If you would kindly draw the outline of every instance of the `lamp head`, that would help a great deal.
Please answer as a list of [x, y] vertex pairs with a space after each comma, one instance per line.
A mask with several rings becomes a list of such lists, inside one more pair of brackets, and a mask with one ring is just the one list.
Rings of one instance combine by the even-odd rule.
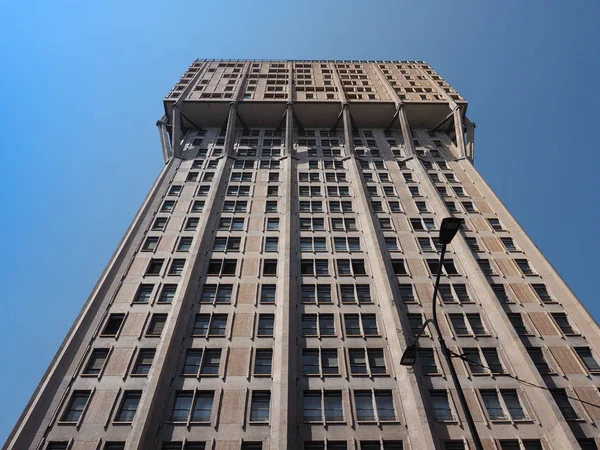
[[439, 241], [442, 245], [446, 245], [450, 243], [455, 236], [459, 229], [462, 223], [462, 219], [454, 217], [448, 217], [443, 219], [440, 228], [439, 237]]
[[405, 350], [402, 356], [400, 361], [400, 365], [407, 366], [412, 366], [414, 365], [416, 361], [416, 357], [417, 353], [415, 345], [409, 345]]

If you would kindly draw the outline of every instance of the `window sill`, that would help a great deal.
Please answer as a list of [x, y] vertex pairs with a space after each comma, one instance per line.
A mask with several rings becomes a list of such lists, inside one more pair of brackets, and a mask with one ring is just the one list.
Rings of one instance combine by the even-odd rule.
[[148, 376], [148, 374], [140, 374], [130, 373], [129, 376], [135, 378], [147, 378]]
[[268, 421], [249, 421], [248, 423], [251, 425], [268, 426], [270, 425], [270, 422]]
[[112, 423], [113, 426], [132, 426], [133, 422], [133, 421], [124, 422], [114, 421]]
[[80, 374], [80, 377], [85, 378], [99, 378], [99, 375], [101, 374], [89, 374], [84, 373]]

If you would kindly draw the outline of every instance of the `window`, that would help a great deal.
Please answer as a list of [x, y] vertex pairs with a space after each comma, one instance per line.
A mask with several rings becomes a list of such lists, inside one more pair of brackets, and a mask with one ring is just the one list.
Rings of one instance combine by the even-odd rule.
[[67, 442], [50, 442], [48, 445], [47, 450], [67, 450], [69, 443]]
[[127, 391], [123, 396], [120, 408], [115, 418], [115, 422], [133, 422], [141, 397], [141, 391]]
[[267, 223], [266, 230], [269, 231], [278, 231], [279, 229], [279, 218], [267, 218]]
[[342, 276], [345, 275], [354, 276], [367, 274], [365, 267], [365, 263], [363, 259], [336, 259], [338, 271], [338, 275]]
[[213, 247], [213, 251], [220, 252], [235, 251], [239, 251], [241, 247], [241, 237], [234, 237], [228, 236], [230, 237], [216, 237], [214, 243]]
[[237, 266], [237, 260], [233, 259], [210, 259], [207, 270], [207, 275], [235, 275], [236, 270]]
[[463, 207], [467, 213], [476, 213], [477, 211], [474, 206], [472, 201], [463, 201], [462, 204]]
[[[348, 213], [353, 212], [352, 201], [329, 201], [329, 206], [330, 212], [335, 213]], [[311, 202], [314, 203], [318, 203], [318, 208], [316, 211], [314, 204], [312, 207], [312, 212], [322, 212], [321, 206], [321, 202]]]
[[[391, 213], [401, 213], [402, 211], [400, 204], [398, 201], [388, 201], [388, 205]], [[379, 211], [375, 208], [373, 209], [377, 212], [381, 212], [384, 210]]]
[[106, 443], [103, 448], [103, 450], [124, 450], [125, 446], [125, 443], [123, 442], [106, 442]]
[[198, 213], [203, 211], [205, 203], [204, 201], [194, 201], [192, 204], [191, 212]]
[[231, 298], [233, 291], [233, 285], [229, 284], [205, 284], [202, 288], [202, 293], [200, 296], [200, 303], [211, 303], [209, 304], [222, 303], [227, 304], [231, 303]]
[[492, 218], [487, 218], [488, 222], [492, 228], [493, 229], [496, 231], [503, 231], [503, 228], [498, 219]]
[[594, 357], [590, 348], [588, 347], [575, 347], [575, 351], [582, 361], [586, 367], [591, 373], [596, 374], [600, 373], [600, 366]]
[[554, 300], [549, 293], [545, 284], [531, 284], [532, 287], [539, 298], [543, 303], [554, 303]]
[[276, 285], [272, 284], [266, 284], [261, 286], [261, 290], [260, 301], [261, 304], [274, 304], [276, 297]]
[[302, 332], [303, 336], [320, 336], [318, 337], [332, 336], [336, 335], [335, 331], [334, 318], [333, 314], [302, 314]]
[[219, 374], [219, 369], [221, 357], [221, 349], [207, 349], [204, 351], [200, 349], [191, 349], [187, 351], [182, 374], [187, 375], [200, 376], [215, 376]]
[[208, 196], [208, 194], [210, 190], [210, 186], [208, 185], [201, 185], [198, 187], [197, 194], [199, 196], [204, 196], [204, 197]]
[[190, 250], [193, 239], [192, 237], [181, 237], [178, 244], [177, 251], [183, 252], [187, 252]]
[[436, 250], [432, 243], [431, 238], [427, 237], [418, 237], [418, 241], [421, 251], [426, 252], [435, 252]]
[[577, 441], [582, 450], [598, 450], [597, 443], [596, 445], [596, 440], [593, 438], [578, 438]]
[[516, 246], [512, 238], [508, 237], [501, 237], [500, 239], [508, 252], [517, 252], [519, 251]]
[[158, 303], [169, 304], [173, 302], [175, 295], [177, 287], [177, 285], [175, 284], [165, 284], [162, 289], [161, 293], [158, 300]]
[[476, 260], [480, 268], [484, 275], [488, 276], [492, 276], [496, 275], [495, 271], [493, 269], [489, 260], [487, 259], [482, 259], [480, 258]]
[[155, 349], [143, 349], [139, 351], [133, 368], [131, 374], [134, 375], [146, 376], [149, 372], [155, 355]]
[[416, 201], [415, 203], [417, 208], [419, 212], [423, 213], [424, 212], [428, 212], [428, 208], [426, 202], [422, 201]]
[[528, 261], [525, 259], [515, 259], [515, 261], [518, 266], [523, 274], [527, 276], [531, 275], [535, 275], [535, 273], [530, 266]]
[[[342, 396], [340, 391], [326, 391], [323, 393], [320, 391], [304, 391], [303, 398], [303, 413], [304, 421], [312, 422], [317, 421], [319, 422], [323, 420], [323, 416], [322, 411], [325, 410], [325, 421], [343, 421], [344, 419], [342, 400]], [[330, 448], [329, 442], [327, 447]]]
[[526, 347], [527, 350], [533, 362], [539, 373], [543, 375], [546, 374], [550, 374], [555, 373], [550, 367], [545, 358], [542, 348], [532, 347]]
[[213, 404], [214, 392], [210, 391], [180, 391], [176, 393], [174, 405], [171, 417], [171, 421], [176, 422], [205, 422], [209, 423]]
[[226, 194], [227, 196], [248, 197], [250, 194], [250, 186], [236, 185], [231, 185], [233, 186], [228, 186], [228, 189]]
[[174, 208], [176, 202], [173, 200], [165, 200], [162, 205], [160, 211], [163, 212], [172, 212]]
[[171, 263], [171, 265], [169, 269], [168, 275], [173, 276], [181, 276], [183, 272], [184, 265], [186, 260], [184, 259], [173, 259]]
[[109, 316], [101, 334], [102, 337], [115, 337], [119, 331], [125, 319], [125, 314], [121, 313], [114, 313], [109, 315]]
[[360, 238], [358, 237], [334, 237], [334, 246], [336, 252], [346, 252], [361, 251]]
[[385, 237], [385, 240], [386, 250], [391, 251], [399, 251], [399, 248], [397, 240], [395, 237]]
[[511, 302], [511, 300], [508, 296], [505, 286], [506, 285], [500, 284], [491, 284], [491, 288], [499, 302], [503, 303], [507, 303]]
[[167, 317], [167, 314], [153, 314], [149, 324], [148, 329], [145, 336], [154, 337], [158, 337], [161, 335], [165, 325]]
[[107, 349], [94, 349], [91, 354], [87, 363], [81, 375], [89, 375], [98, 376], [102, 370], [106, 362], [108, 356], [109, 350]]
[[177, 196], [181, 193], [182, 187], [181, 185], [172, 185], [167, 195], [173, 196]]
[[433, 349], [419, 348], [417, 352], [419, 364], [424, 375], [428, 376], [441, 374], [441, 373], [437, 364], [434, 351]]
[[262, 450], [263, 446], [262, 442], [243, 442], [241, 448], [241, 450]]
[[228, 231], [243, 231], [245, 222], [244, 218], [221, 217], [219, 221], [218, 229]]
[[376, 317], [375, 314], [344, 314], [344, 320], [346, 336], [351, 337], [359, 337], [378, 336], [379, 334]]
[[195, 320], [192, 336], [207, 337], [205, 336], [218, 337], [224, 337], [227, 326], [227, 314], [197, 314]]
[[508, 318], [518, 335], [531, 335], [531, 333], [525, 324], [521, 313], [507, 313]]
[[175, 259], [171, 262], [171, 266], [169, 269], [169, 275], [180, 276], [183, 272], [183, 268], [185, 265], [185, 259]]
[[[442, 274], [447, 275], [458, 275], [458, 272], [454, 264], [453, 260], [448, 259], [443, 261], [442, 270]], [[439, 267], [439, 261], [437, 260], [428, 259], [427, 264], [432, 275], [436, 275], [438, 271]]]
[[374, 396], [375, 403], [373, 400], [373, 395], [371, 391], [355, 391], [354, 395], [357, 419], [359, 421], [386, 421], [395, 420], [396, 418], [392, 395], [391, 391], [375, 391]]
[[142, 248], [142, 251], [155, 251], [157, 247], [159, 240], [159, 238], [155, 236], [149, 236], [151, 237], [147, 237]]
[[412, 196], [415, 197], [421, 196], [418, 186], [407, 186], [409, 187], [409, 191]]
[[477, 238], [473, 237], [465, 237], [466, 242], [472, 252], [481, 252], [481, 249], [478, 243]]
[[436, 420], [440, 422], [449, 421], [455, 421], [455, 417], [451, 408], [450, 405], [447, 391], [443, 390], [436, 390], [434, 391], [430, 391], [430, 396], [432, 401], [432, 405], [434, 413]]
[[504, 374], [505, 372], [501, 362], [496, 348], [482, 348], [481, 351], [477, 348], [463, 348], [462, 352], [472, 374]]
[[331, 227], [332, 231], [356, 231], [357, 229], [356, 224], [356, 220], [353, 218], [331, 218]]
[[236, 213], [243, 212], [247, 212], [247, 201], [237, 200], [238, 201], [228, 200], [223, 203], [223, 211], [226, 212], [232, 212]]
[[254, 375], [271, 375], [272, 371], [272, 361], [273, 353], [272, 349], [257, 349], [255, 357]]
[[566, 420], [576, 420], [580, 418], [574, 407], [572, 405], [565, 389], [551, 389], [551, 393], [558, 407]]
[[342, 303], [356, 303], [361, 304], [372, 303], [372, 300], [369, 285], [360, 285], [344, 284], [340, 286], [340, 295]]
[[465, 450], [465, 444], [463, 440], [453, 440], [451, 441], [445, 441], [444, 444], [444, 450]]
[[324, 259], [301, 259], [301, 275], [317, 276], [320, 275], [329, 275], [328, 260]]
[[250, 422], [268, 422], [270, 413], [270, 400], [271, 396], [270, 392], [266, 391], [256, 391], [252, 393], [250, 417]]
[[89, 399], [91, 395], [91, 391], [74, 391], [66, 408], [61, 417], [60, 421], [65, 422], [78, 423], [88, 403]]
[[387, 371], [383, 349], [376, 349], [371, 348], [367, 349], [350, 349], [349, 352], [351, 373], [353, 376], [360, 375], [370, 375], [368, 376], [387, 374]]
[[151, 259], [148, 266], [146, 271], [146, 275], [160, 275], [161, 270], [164, 263], [164, 259]]
[[400, 296], [403, 302], [406, 303], [416, 303], [416, 300], [414, 295], [413, 286], [410, 284], [399, 284], [399, 288]]
[[309, 303], [328, 304], [332, 303], [331, 289], [331, 285], [319, 284], [316, 285], [312, 284], [301, 284], [301, 299], [302, 303]]
[[277, 252], [278, 250], [278, 237], [266, 237], [265, 240], [265, 252]]
[[495, 390], [480, 390], [481, 396], [490, 420], [494, 421], [497, 420], [501, 421], [508, 420], [525, 420], [527, 417], [522, 407], [516, 390], [510, 389], [500, 389], [499, 392]]
[[563, 334], [568, 335], [577, 335], [577, 332], [570, 324], [566, 314], [564, 313], [551, 313], [551, 315]]
[[267, 213], [276, 213], [278, 210], [278, 202], [276, 201], [268, 201], [266, 202], [265, 211]]
[[392, 265], [395, 275], [409, 275], [405, 266], [404, 259], [391, 259]]
[[481, 317], [479, 313], [471, 313], [466, 315], [460, 314], [449, 314], [450, 321], [456, 335], [459, 336], [484, 335], [488, 334], [483, 325]]
[[199, 218], [192, 217], [187, 219], [185, 227], [185, 231], [191, 231], [196, 230], [197, 227], [199, 223]]
[[272, 337], [274, 330], [274, 314], [259, 314], [258, 326], [257, 337]]

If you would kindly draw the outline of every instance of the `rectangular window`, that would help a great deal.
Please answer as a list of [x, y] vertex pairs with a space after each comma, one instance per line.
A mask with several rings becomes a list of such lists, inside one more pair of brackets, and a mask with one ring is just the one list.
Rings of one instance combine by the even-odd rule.
[[553, 318], [557, 325], [559, 327], [563, 334], [568, 335], [578, 335], [577, 331], [572, 327], [565, 313], [551, 313], [552, 318]]
[[190, 251], [193, 239], [192, 237], [181, 237], [178, 244], [177, 251], [182, 252], [188, 252]]
[[508, 296], [505, 286], [502, 284], [491, 284], [492, 291], [493, 291], [496, 297], [500, 303], [509, 303], [512, 301], [511, 300]]
[[270, 405], [271, 393], [267, 391], [256, 391], [252, 393], [250, 420], [252, 422], [268, 422], [270, 414]]
[[266, 237], [265, 240], [265, 252], [277, 252], [278, 250], [278, 237]]
[[428, 349], [422, 348], [417, 350], [417, 353], [420, 367], [424, 375], [428, 376], [441, 374], [438, 366], [436, 362], [435, 354], [433, 349]]
[[164, 231], [166, 228], [168, 218], [164, 217], [157, 217], [154, 222], [152, 228], [153, 231]]
[[275, 231], [279, 230], [279, 219], [277, 218], [268, 218], [267, 221], [267, 225], [266, 227], [267, 231]]
[[272, 337], [274, 332], [274, 314], [259, 314], [258, 326], [257, 335], [259, 337]]
[[207, 270], [207, 275], [235, 275], [237, 266], [237, 260], [233, 259], [210, 259]]
[[115, 422], [125, 422], [129, 423], [133, 422], [141, 397], [142, 391], [127, 391], [123, 396], [120, 408], [115, 418]]
[[274, 304], [276, 297], [276, 285], [272, 284], [266, 284], [261, 286], [261, 290], [260, 303], [263, 304]]
[[74, 391], [66, 408], [61, 417], [60, 421], [63, 422], [78, 423], [88, 403], [89, 399], [91, 395], [91, 391]]
[[534, 275], [535, 275], [535, 273], [530, 266], [528, 261], [525, 259], [515, 259], [515, 261], [522, 273], [527, 276]]
[[543, 303], [554, 303], [554, 300], [549, 293], [545, 284], [531, 284], [532, 287], [539, 298]]
[[508, 318], [518, 335], [531, 335], [531, 333], [525, 324], [521, 313], [507, 313]]
[[155, 236], [149, 236], [151, 237], [147, 237], [142, 248], [142, 251], [149, 251], [151, 252], [156, 250], [159, 240], [159, 238]]
[[158, 298], [158, 303], [169, 304], [173, 302], [177, 288], [177, 285], [173, 284], [165, 284], [162, 289], [161, 292], [159, 299]]
[[555, 401], [561, 412], [566, 420], [576, 420], [580, 418], [574, 407], [572, 405], [565, 389], [552, 389], [551, 393]]
[[596, 374], [600, 373], [600, 366], [594, 357], [590, 348], [588, 347], [575, 347], [575, 351], [590, 373]]
[[527, 350], [539, 373], [542, 374], [550, 374], [554, 372], [550, 367], [546, 360], [542, 349], [533, 347], [527, 347]]
[[132, 370], [132, 375], [146, 376], [149, 372], [155, 355], [155, 349], [141, 349], [139, 352]]
[[119, 331], [125, 319], [125, 314], [121, 313], [114, 313], [110, 314], [107, 320], [102, 332], [101, 332], [100, 336], [105, 337], [115, 337]]
[[509, 237], [501, 237], [500, 239], [508, 252], [517, 252], [519, 251], [514, 243], [513, 239]]
[[391, 259], [392, 265], [395, 275], [408, 275], [408, 273], [403, 259]]
[[146, 271], [146, 275], [160, 275], [164, 261], [164, 259], [151, 259], [149, 263]]
[[91, 354], [87, 363], [81, 375], [89, 375], [98, 376], [102, 370], [106, 362], [108, 356], [109, 350], [107, 349], [94, 349]]
[[183, 270], [186, 260], [184, 259], [173, 259], [169, 270], [168, 275], [173, 276], [181, 276], [183, 272]]
[[199, 218], [192, 217], [187, 219], [185, 227], [185, 231], [195, 231], [199, 223]]
[[272, 371], [272, 361], [273, 353], [272, 349], [257, 349], [256, 352], [254, 370], [254, 375], [271, 375]]
[[492, 218], [487, 218], [488, 222], [494, 231], [503, 231], [503, 228], [498, 219]]
[[146, 336], [151, 337], [160, 337], [164, 328], [167, 318], [167, 314], [153, 314], [148, 327], [146, 334]]
[[441, 422], [450, 421], [454, 421], [455, 419], [454, 415], [449, 402], [448, 395], [447, 391], [443, 390], [439, 390], [435, 391], [430, 391], [430, 395], [435, 416], [437, 421]]
[[476, 252], [481, 252], [481, 249], [478, 243], [477, 238], [473, 237], [465, 237], [466, 242], [468, 245], [471, 251]]
[[141, 284], [138, 288], [134, 301], [136, 303], [149, 303], [149, 302], [151, 298], [154, 286], [153, 284]]

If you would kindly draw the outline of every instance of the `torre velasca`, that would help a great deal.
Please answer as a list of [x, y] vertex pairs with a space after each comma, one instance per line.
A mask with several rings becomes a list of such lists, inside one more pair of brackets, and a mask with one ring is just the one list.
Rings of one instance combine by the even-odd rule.
[[[5, 450], [430, 450], [476, 449], [476, 433], [485, 450], [534, 450], [597, 449], [600, 420], [600, 332], [597, 324], [473, 166], [475, 125], [466, 117], [467, 102], [424, 61], [320, 61], [196, 60], [164, 100], [165, 115], [157, 122], [165, 165], [7, 441]], [[461, 227], [446, 251], [437, 298], [437, 324], [447, 345], [477, 433], [472, 432], [433, 323], [416, 339], [423, 323], [432, 316], [434, 284], [440, 260], [439, 226], [445, 217], [463, 218]], [[400, 365], [401, 356], [417, 340], [415, 365]]]

